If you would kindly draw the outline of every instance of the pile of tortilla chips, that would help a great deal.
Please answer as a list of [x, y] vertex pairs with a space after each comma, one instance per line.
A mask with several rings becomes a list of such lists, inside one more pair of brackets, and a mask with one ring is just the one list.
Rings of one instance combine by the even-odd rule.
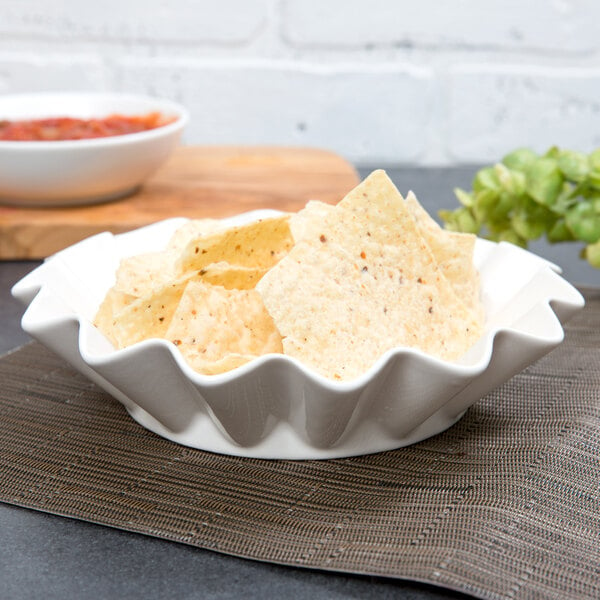
[[483, 312], [479, 296], [479, 276], [473, 265], [474, 236], [444, 231], [430, 217], [411, 192], [404, 200], [383, 170], [374, 172], [335, 206], [312, 201], [301, 211], [230, 228], [214, 220], [191, 221], [175, 233], [165, 250], [123, 259], [113, 285], [96, 315], [95, 324], [119, 349], [149, 338], [164, 338], [176, 345], [192, 368], [207, 375], [225, 372], [266, 353], [282, 353], [292, 356], [329, 378], [340, 380], [355, 378], [368, 370], [388, 349], [409, 346], [449, 361], [458, 358], [482, 335]]

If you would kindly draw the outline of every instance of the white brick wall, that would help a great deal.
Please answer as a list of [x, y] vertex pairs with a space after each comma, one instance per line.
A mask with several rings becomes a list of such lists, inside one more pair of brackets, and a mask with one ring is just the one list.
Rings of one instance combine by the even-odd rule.
[[188, 143], [264, 143], [316, 145], [335, 150], [358, 164], [450, 164], [495, 161], [514, 146], [529, 145], [541, 150], [553, 144], [588, 151], [600, 145], [600, 3], [595, 0], [520, 1], [516, 0], [419, 0], [221, 0], [217, 3], [188, 0], [105, 0], [91, 3], [78, 0], [0, 0], [0, 93], [61, 89], [134, 91], [169, 97], [185, 103], [193, 116], [185, 138]]
[[141, 59], [118, 62], [119, 86], [158, 94], [165, 89], [186, 106], [193, 107], [194, 116], [187, 133], [189, 139], [211, 143], [252, 144], [256, 142], [333, 147], [348, 156], [369, 158], [379, 162], [394, 157], [399, 161], [410, 162], [419, 160], [426, 153], [426, 138], [421, 135], [427, 129], [433, 104], [432, 85], [429, 71], [415, 67], [388, 65], [338, 65], [332, 67], [294, 61], [187, 61], [178, 65], [175, 78], [171, 62]]
[[597, 24], [588, 18], [587, 11], [598, 4], [594, 0], [575, 2], [556, 2], [512, 0], [420, 0], [416, 2], [385, 0], [331, 0], [323, 2], [300, 0], [285, 0], [283, 4], [284, 18], [283, 29], [285, 38], [294, 46], [327, 48], [338, 47], [359, 49], [366, 46], [418, 47], [436, 49], [460, 48], [478, 50], [489, 48], [503, 51], [530, 50], [554, 51], [558, 47], [567, 52], [588, 51], [596, 47], [598, 32]]
[[[506, 149], [520, 144], [523, 138], [540, 151], [560, 142], [577, 149], [589, 149], [600, 147], [600, 68], [568, 68], [506, 65], [494, 66], [476, 64], [452, 69], [449, 75], [446, 91], [447, 103], [447, 151], [452, 161], [477, 161], [480, 155], [492, 157], [501, 155]], [[476, 89], [476, 94], [464, 93]]]

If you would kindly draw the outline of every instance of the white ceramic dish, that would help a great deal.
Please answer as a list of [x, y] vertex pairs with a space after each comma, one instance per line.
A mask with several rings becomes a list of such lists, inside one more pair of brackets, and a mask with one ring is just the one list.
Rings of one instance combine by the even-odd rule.
[[[22, 321], [23, 328], [124, 404], [134, 420], [158, 434], [181, 444], [216, 452], [251, 457], [291, 459], [318, 459], [365, 454], [401, 447], [437, 434], [455, 423], [470, 405], [560, 343], [563, 338], [562, 323], [585, 303], [579, 292], [557, 274], [555, 265], [510, 244], [477, 240], [475, 260], [481, 274], [482, 296], [486, 311], [485, 334], [458, 363], [445, 362], [411, 349], [396, 349], [383, 355], [367, 374], [348, 382], [332, 382], [285, 355], [268, 355], [225, 374], [210, 376], [198, 374], [187, 365], [175, 346], [164, 340], [148, 340], [117, 352], [91, 323], [98, 306], [111, 284], [121, 257], [161, 248], [184, 219], [170, 219], [123, 235], [99, 234], [56, 254], [12, 287], [13, 295], [28, 305]], [[258, 211], [227, 220], [237, 224], [269, 215], [274, 211]]]
[[84, 204], [115, 199], [132, 193], [166, 160], [178, 143], [183, 129], [188, 119], [187, 111], [181, 106], [171, 101], [142, 96], [114, 93], [37, 93], [0, 96], [0, 120], [19, 120], [58, 117], [95, 118], [116, 113], [126, 115], [141, 115], [157, 111], [166, 116], [177, 118], [174, 122], [152, 130], [131, 134], [92, 139], [60, 141], [0, 141], [0, 202], [18, 205], [67, 205]]

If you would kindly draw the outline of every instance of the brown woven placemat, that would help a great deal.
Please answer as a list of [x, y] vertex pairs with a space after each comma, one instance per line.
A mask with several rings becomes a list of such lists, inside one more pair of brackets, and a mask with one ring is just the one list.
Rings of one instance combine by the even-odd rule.
[[38, 344], [31, 344], [0, 359], [0, 501], [130, 530], [235, 555], [283, 564], [411, 579], [456, 589], [482, 598], [598, 598], [600, 590], [600, 291], [587, 291], [587, 307], [568, 323], [566, 341], [555, 351], [473, 406], [461, 421], [447, 432], [408, 448], [359, 458], [301, 462], [243, 459], [197, 451], [166, 441], [138, 426], [115, 401]]

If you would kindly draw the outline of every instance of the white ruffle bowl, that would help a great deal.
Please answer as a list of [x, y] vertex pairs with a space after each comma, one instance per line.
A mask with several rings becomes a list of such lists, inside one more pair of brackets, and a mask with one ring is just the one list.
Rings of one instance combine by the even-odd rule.
[[[399, 348], [388, 351], [363, 376], [345, 383], [329, 380], [288, 356], [271, 354], [223, 374], [208, 376], [193, 371], [173, 344], [159, 339], [146, 340], [119, 351], [91, 324], [97, 309], [112, 283], [120, 257], [160, 249], [185, 219], [170, 219], [122, 235], [98, 234], [57, 253], [13, 286], [12, 294], [28, 306], [22, 320], [22, 328], [122, 403], [135, 421], [157, 434], [184, 445], [224, 454], [275, 459], [322, 459], [366, 454], [403, 447], [441, 432], [457, 422], [470, 405], [557, 346], [564, 338], [562, 323], [585, 304], [580, 293], [559, 275], [557, 266], [511, 244], [477, 240], [474, 259], [481, 276], [482, 299], [486, 312], [485, 332], [477, 343], [457, 362], [446, 362], [413, 349]], [[276, 214], [272, 211], [255, 211], [226, 220], [233, 225]]]
[[32, 206], [69, 206], [94, 203], [117, 199], [135, 192], [141, 184], [165, 162], [179, 142], [181, 134], [188, 120], [187, 110], [177, 103], [164, 99], [120, 93], [66, 92], [0, 95], [0, 120], [24, 120], [54, 117], [100, 118], [115, 114], [137, 116], [155, 112], [174, 119], [168, 124], [146, 131], [100, 138], [58, 141], [0, 141], [0, 202], [5, 204]]

